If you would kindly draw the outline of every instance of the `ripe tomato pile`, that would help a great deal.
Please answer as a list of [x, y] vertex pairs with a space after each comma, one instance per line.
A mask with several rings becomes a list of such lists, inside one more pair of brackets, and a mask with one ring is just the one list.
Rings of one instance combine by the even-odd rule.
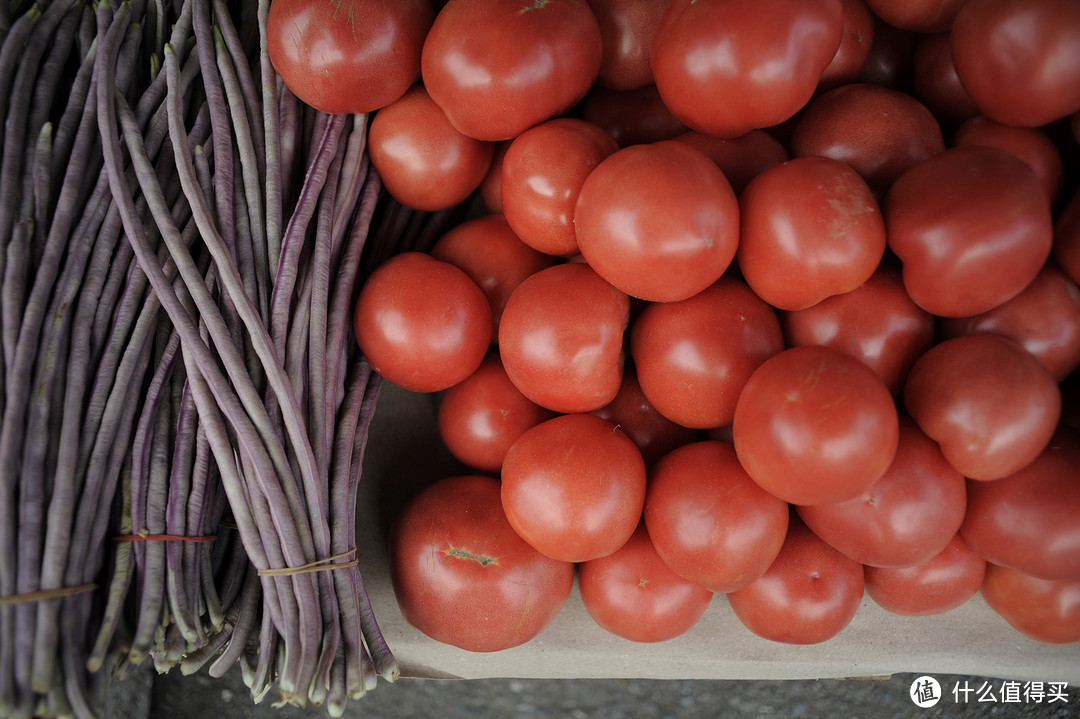
[[423, 488], [404, 509], [389, 538], [395, 592], [406, 619], [433, 638], [475, 651], [494, 651], [528, 642], [563, 608], [576, 579], [587, 611], [604, 629], [637, 642], [663, 641], [689, 631], [720, 593], [750, 631], [775, 641], [804, 644], [825, 641], [845, 629], [866, 593], [888, 611], [911, 616], [949, 611], [977, 594], [1020, 632], [1044, 642], [1080, 642], [1080, 419], [1075, 398], [1080, 362], [1080, 2], [1065, 0], [454, 0], [442, 3], [357, 0], [329, 4], [275, 0], [270, 12], [270, 59], [295, 94], [333, 112], [372, 113], [368, 152], [389, 193], [404, 205], [428, 212], [466, 204], [468, 217], [426, 251], [397, 254], [372, 273], [355, 304], [356, 340], [376, 371], [407, 390], [439, 394], [439, 431], [448, 449], [470, 470]]

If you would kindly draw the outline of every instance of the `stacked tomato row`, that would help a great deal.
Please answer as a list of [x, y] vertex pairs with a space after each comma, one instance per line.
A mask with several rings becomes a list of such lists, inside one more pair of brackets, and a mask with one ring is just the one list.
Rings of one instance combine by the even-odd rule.
[[584, 606], [602, 627], [634, 641], [660, 641], [688, 631], [720, 593], [752, 632], [778, 641], [813, 644], [834, 636], [850, 622], [865, 592], [889, 611], [913, 615], [948, 611], [978, 593], [1021, 632], [1045, 642], [1080, 642], [1080, 429], [1070, 392], [1080, 360], [1080, 211], [1075, 161], [1080, 133], [1080, 6], [1072, 0], [537, 0], [453, 0], [439, 5], [355, 0], [348, 25], [294, 0], [276, 0], [271, 12], [271, 58], [298, 96], [338, 112], [376, 112], [370, 125], [369, 156], [391, 194], [408, 207], [434, 211], [467, 202], [480, 209], [424, 253], [403, 253], [382, 264], [362, 289], [354, 319], [359, 344], [379, 374], [410, 391], [440, 392], [439, 429], [447, 447], [472, 473], [439, 480], [408, 503], [391, 537], [394, 587], [406, 619], [434, 638], [480, 652], [516, 646], [538, 634], [565, 604], [577, 575]]

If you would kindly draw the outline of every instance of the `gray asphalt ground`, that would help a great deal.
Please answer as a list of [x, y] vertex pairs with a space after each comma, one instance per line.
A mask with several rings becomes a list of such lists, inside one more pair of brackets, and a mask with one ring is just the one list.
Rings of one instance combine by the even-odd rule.
[[[918, 675], [899, 674], [888, 678], [859, 680], [763, 681], [552, 680], [495, 679], [462, 681], [405, 679], [393, 684], [382, 684], [361, 700], [349, 704], [348, 719], [394, 717], [421, 719], [544, 717], [575, 719], [693, 719], [787, 717], [856, 719], [976, 718], [987, 717], [1046, 719], [1080, 718], [1080, 692], [1069, 686], [1065, 701], [1024, 701], [1005, 703], [1001, 701], [1002, 680], [993, 678], [937, 675], [942, 690], [939, 702], [932, 708], [918, 708], [908, 694]], [[202, 674], [185, 677], [171, 674], [151, 679], [153, 687], [146, 715], [152, 719], [289, 719], [327, 716], [323, 709], [254, 705], [236, 673], [218, 680]], [[978, 693], [986, 684], [996, 701], [978, 702]], [[129, 719], [120, 713], [112, 713], [109, 719]], [[964, 702], [964, 686], [972, 690]]]

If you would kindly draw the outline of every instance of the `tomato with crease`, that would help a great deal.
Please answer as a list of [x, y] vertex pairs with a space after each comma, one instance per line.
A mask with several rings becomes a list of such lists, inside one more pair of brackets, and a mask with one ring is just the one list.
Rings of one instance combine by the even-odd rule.
[[675, 449], [660, 460], [651, 472], [645, 500], [644, 519], [656, 550], [668, 566], [679, 575], [715, 592], [727, 593], [746, 586], [765, 573], [779, 553], [786, 537], [790, 513], [788, 504], [759, 487], [742, 468], [732, 445], [723, 441], [705, 440]]
[[492, 308], [493, 318], [493, 342], [497, 343], [498, 329], [503, 310], [511, 294], [518, 285], [533, 274], [555, 264], [555, 259], [528, 246], [512, 231], [503, 214], [490, 214], [468, 219], [447, 232], [431, 247], [431, 254], [434, 258], [453, 264], [467, 273], [486, 295]]
[[979, 592], [985, 574], [987, 563], [973, 551], [958, 533], [950, 541], [940, 553], [914, 566], [894, 568], [864, 566], [866, 592], [879, 606], [892, 613], [904, 616], [925, 616], [945, 613], [962, 605]]
[[1080, 577], [1056, 580], [1040, 579], [1011, 568], [988, 564], [981, 592], [987, 604], [1014, 628], [1021, 633], [1040, 642], [1058, 644], [1080, 642]]
[[1080, 487], [1080, 432], [1066, 425], [1058, 429], [1048, 446], [1034, 461], [1014, 474], [992, 482], [969, 482], [967, 515], [960, 531], [973, 550], [989, 562], [1015, 568], [1027, 574], [1045, 579], [1063, 579], [1080, 576]]
[[453, 456], [474, 470], [498, 473], [509, 448], [518, 437], [528, 429], [554, 416], [552, 412], [540, 407], [523, 396], [508, 378], [496, 353], [490, 353], [474, 373], [461, 382], [448, 389], [442, 397], [438, 408], [437, 423], [441, 439]]
[[864, 594], [864, 571], [863, 566], [826, 544], [797, 519], [793, 519], [778, 556], [762, 576], [747, 586], [727, 595], [731, 606], [739, 620], [754, 634], [773, 641], [801, 645], [821, 643], [836, 636], [848, 626], [858, 609]]
[[401, 98], [379, 111], [372, 120], [369, 130], [368, 151], [372, 163], [389, 193], [401, 203], [415, 210], [434, 211], [448, 208], [465, 200], [476, 189], [487, 174], [493, 154], [493, 144], [467, 137], [452, 126], [420, 83], [410, 88]]
[[708, 429], [731, 424], [739, 395], [750, 376], [760, 364], [784, 349], [782, 332], [775, 311], [739, 279], [726, 275], [706, 289], [685, 300], [650, 304], [643, 309], [631, 328], [629, 346], [643, 393], [661, 414], [679, 424], [697, 429]]
[[805, 309], [779, 313], [787, 346], [823, 345], [844, 351], [866, 364], [878, 374], [893, 395], [899, 395], [912, 365], [933, 345], [935, 337], [935, 318], [916, 305], [905, 292], [899, 268], [884, 262], [864, 284], [850, 292], [833, 296]]
[[419, 251], [402, 252], [384, 262], [374, 271], [361, 288], [354, 312], [354, 328], [358, 344], [374, 371], [400, 387], [414, 392], [433, 392], [447, 389], [471, 375], [482, 362], [489, 346], [493, 326], [491, 308], [482, 290], [459, 268]]
[[934, 441], [925, 435], [911, 419], [903, 417], [900, 424], [899, 442], [895, 458], [885, 474], [860, 496], [838, 503], [797, 507], [800, 517], [812, 531], [833, 547], [864, 565], [880, 567], [900, 567], [911, 566], [928, 560], [942, 551], [959, 530], [965, 516], [966, 504], [965, 477], [949, 464]]
[[736, 137], [752, 129], [776, 126], [794, 116], [812, 96], [824, 71], [839, 49], [844, 15], [839, 0], [672, 0], [655, 32], [651, 53], [655, 84], [670, 111], [690, 128], [721, 137]]
[[733, 260], [739, 240], [739, 202], [723, 173], [706, 155], [680, 142], [664, 141], [622, 148], [605, 159], [587, 176], [578, 195], [574, 218], [578, 246], [585, 260], [599, 275], [629, 295], [648, 301], [676, 301], [690, 298], [719, 279]]
[[562, 114], [583, 98], [598, 76], [602, 54], [599, 25], [586, 0], [450, 0], [437, 16], [424, 42], [421, 58], [422, 78], [432, 98], [444, 110], [451, 123], [463, 134], [483, 140], [504, 141], [547, 119]]
[[688, 632], [699, 622], [712, 600], [713, 593], [673, 572], [656, 551], [645, 526], [642, 522], [627, 542], [612, 554], [580, 563], [578, 581], [583, 605], [595, 622], [604, 629], [627, 640], [644, 643], [667, 641]]
[[266, 31], [267, 52], [274, 69], [293, 93], [304, 102], [324, 113], [369, 113], [397, 101], [420, 76], [421, 49], [435, 15], [429, 0], [346, 0], [342, 2], [311, 2], [307, 0], [274, 0], [269, 7]]
[[541, 270], [523, 281], [507, 300], [500, 323], [498, 343], [504, 367], [513, 384], [533, 402], [557, 412], [591, 412], [609, 403], [616, 395], [622, 383], [623, 339], [629, 320], [630, 302], [626, 295], [599, 276], [586, 263], [568, 262]]
[[391, 577], [394, 593], [406, 621], [435, 640], [475, 652], [499, 651], [524, 644], [546, 628], [567, 602], [573, 586], [575, 565], [546, 557], [528, 545], [512, 529], [501, 506], [499, 481], [490, 477], [466, 475], [441, 479], [411, 498], [391, 527], [389, 542]]
[[949, 463], [968, 478], [975, 480], [998, 480], [1020, 470], [1035, 460], [1051, 439], [1061, 415], [1061, 393], [1053, 376], [1036, 358], [1011, 339], [992, 334], [975, 334], [944, 340], [927, 351], [913, 366], [904, 389], [904, 403], [908, 412], [924, 432], [938, 443]]
[[1050, 253], [1053, 235], [1051, 206], [1037, 174], [1024, 162], [1001, 149], [972, 145], [950, 148], [919, 163], [900, 176], [890, 188], [883, 205], [889, 248], [901, 259], [905, 286], [912, 299], [929, 313], [947, 317], [965, 317], [985, 312], [1020, 293], [1038, 275]]
[[800, 157], [766, 169], [751, 180], [739, 197], [741, 228], [737, 253], [739, 267], [746, 282], [759, 297], [780, 310], [797, 310], [812, 306], [830, 296], [852, 291], [869, 279], [881, 262], [886, 246], [885, 228], [881, 212], [869, 186], [857, 172], [841, 161], [825, 157]]
[[641, 453], [630, 439], [614, 425], [592, 414], [565, 414], [545, 421], [524, 432], [509, 449], [503, 462], [501, 490], [502, 504], [511, 525], [524, 540], [543, 554], [563, 561], [582, 562], [609, 555], [621, 547], [632, 535], [641, 519], [646, 489], [646, 469]]
[[605, 130], [596, 124], [577, 118], [561, 117], [546, 121], [527, 130], [512, 141], [503, 159], [501, 187], [503, 212], [509, 225], [525, 244], [549, 255], [569, 256], [579, 251], [573, 219], [579, 192], [588, 175], [603, 160], [619, 149], [616, 140]]
[[793, 504], [806, 505], [840, 502], [857, 497], [871, 487], [888, 469], [896, 453], [899, 436], [899, 420], [896, 405], [885, 384], [868, 366], [840, 350], [819, 346], [788, 348], [762, 363], [751, 375], [737, 400], [732, 430], [734, 443], [741, 464], [758, 484], [771, 493]]

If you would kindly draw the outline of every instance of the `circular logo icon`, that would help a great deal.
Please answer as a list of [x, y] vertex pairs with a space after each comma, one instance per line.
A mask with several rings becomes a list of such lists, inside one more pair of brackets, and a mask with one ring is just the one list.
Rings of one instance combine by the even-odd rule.
[[935, 706], [941, 700], [941, 688], [939, 683], [933, 676], [920, 676], [911, 683], [909, 695], [914, 704], [921, 708], [927, 708]]

